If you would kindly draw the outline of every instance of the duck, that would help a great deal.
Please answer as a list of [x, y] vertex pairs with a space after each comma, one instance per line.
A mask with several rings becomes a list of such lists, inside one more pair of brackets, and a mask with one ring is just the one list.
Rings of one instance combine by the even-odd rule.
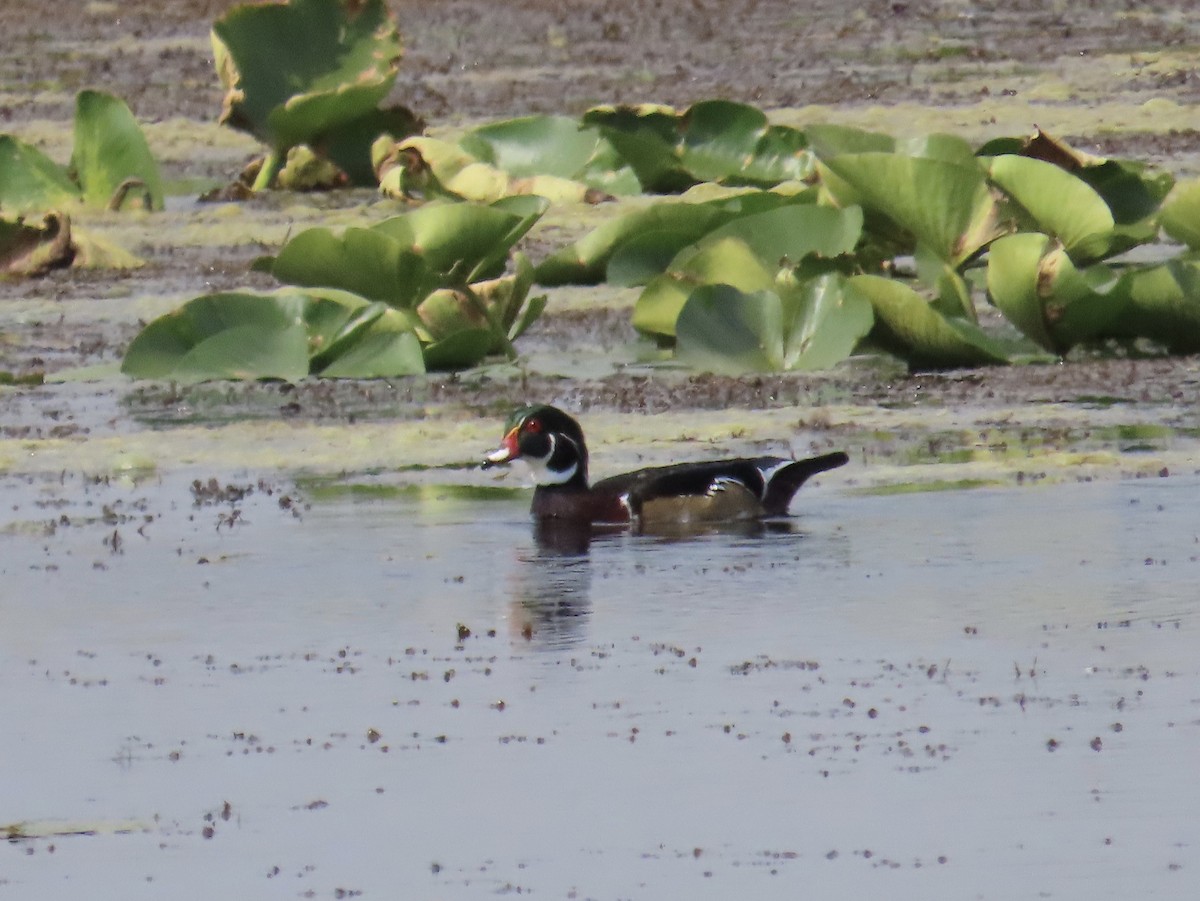
[[732, 458], [644, 468], [588, 484], [589, 455], [582, 428], [572, 416], [551, 405], [530, 405], [515, 410], [507, 420], [500, 446], [486, 455], [480, 467], [486, 469], [520, 460], [533, 472], [535, 487], [530, 513], [535, 520], [605, 525], [717, 524], [786, 516], [795, 493], [812, 476], [847, 464], [849, 456], [840, 451], [800, 460], [775, 456]]

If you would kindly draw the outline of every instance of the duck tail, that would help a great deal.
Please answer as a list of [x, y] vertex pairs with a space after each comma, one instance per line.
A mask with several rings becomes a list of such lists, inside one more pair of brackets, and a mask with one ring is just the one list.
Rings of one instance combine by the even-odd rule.
[[765, 514], [769, 516], [780, 516], [786, 514], [793, 496], [811, 476], [845, 465], [850, 460], [844, 452], [834, 452], [827, 454], [794, 462], [780, 468], [772, 474], [767, 485], [763, 505]]

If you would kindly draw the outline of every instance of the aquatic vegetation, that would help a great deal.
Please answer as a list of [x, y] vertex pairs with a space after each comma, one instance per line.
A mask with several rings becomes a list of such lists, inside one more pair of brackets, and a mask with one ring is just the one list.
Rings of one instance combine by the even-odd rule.
[[331, 161], [354, 183], [372, 183], [370, 144], [383, 133], [399, 138], [420, 130], [421, 122], [404, 107], [380, 108], [396, 80], [402, 49], [399, 33], [382, 0], [292, 0], [284, 4], [251, 4], [235, 7], [216, 20], [211, 31], [215, 65], [226, 92], [220, 122], [254, 135], [269, 147], [252, 186], [257, 191], [271, 186], [293, 150], [304, 144], [316, 155]]
[[556, 202], [599, 202], [617, 194], [636, 194], [643, 190], [637, 178], [599, 131], [565, 116], [531, 116], [489, 123], [468, 132], [455, 143], [423, 136], [375, 146], [376, 171], [383, 194], [404, 199], [440, 197], [488, 202], [512, 195], [535, 194]]
[[93, 90], [84, 90], [77, 93], [74, 123], [74, 146], [69, 167], [60, 166], [36, 148], [9, 135], [0, 135], [0, 209], [13, 213], [41, 212], [84, 205], [96, 208], [120, 209], [135, 204], [144, 209], [160, 210], [163, 204], [163, 191], [158, 166], [151, 153], [141, 130], [124, 101], [110, 94]]
[[790, 180], [803, 180], [809, 176], [815, 164], [804, 133], [794, 128], [770, 124], [765, 114], [755, 107], [726, 100], [711, 100], [696, 103], [682, 112], [668, 106], [652, 104], [636, 106], [600, 106], [587, 111], [582, 118], [583, 125], [597, 127], [632, 169], [646, 192], [673, 193], [702, 182], [769, 187]]
[[512, 256], [512, 271], [506, 273], [512, 247], [543, 214], [549, 204], [540, 197], [514, 197], [489, 205], [458, 203], [430, 204], [366, 228], [349, 228], [339, 233], [323, 228], [308, 229], [287, 242], [276, 256], [262, 258], [256, 266], [291, 286], [266, 295], [244, 292], [205, 295], [150, 323], [130, 344], [121, 370], [132, 377], [194, 381], [222, 378], [273, 378], [293, 380], [311, 375], [351, 378], [395, 376], [476, 365], [493, 353], [515, 358], [512, 342], [543, 312], [545, 297], [528, 297], [534, 281], [532, 267], [522, 254]]
[[131, 269], [143, 266], [143, 261], [111, 243], [73, 228], [67, 214], [52, 211], [44, 215], [39, 222], [31, 222], [24, 216], [9, 218], [0, 215], [0, 274], [28, 277], [42, 275], [51, 270], [71, 266], [83, 268]]
[[[1029, 138], [992, 141], [977, 150], [955, 135], [935, 135], [903, 142], [883, 134], [838, 126], [812, 126], [796, 144], [811, 161], [805, 184], [785, 208], [751, 214], [731, 211], [729, 198], [698, 205], [667, 201], [602, 226], [541, 263], [535, 272], [543, 283], [593, 282], [606, 276], [613, 285], [645, 284], [632, 319], [639, 331], [676, 347], [678, 359], [720, 372], [777, 370], [835, 362], [858, 351], [884, 349], [919, 369], [994, 364], [1045, 350], [1060, 356], [1081, 345], [1150, 339], [1173, 353], [1200, 349], [1200, 267], [1187, 252], [1164, 263], [1135, 263], [1120, 258], [1127, 251], [1158, 240], [1160, 228], [1190, 247], [1200, 242], [1200, 191], [1191, 183], [1174, 188], [1174, 178], [1137, 162], [1090, 157], [1039, 131]], [[792, 314], [802, 293], [843, 299], [824, 308], [841, 312], [809, 321], [806, 342], [818, 340], [826, 327], [835, 335], [818, 355], [790, 354]], [[986, 289], [986, 299], [1022, 334], [1026, 344], [985, 332], [978, 324], [976, 293]], [[632, 135], [670, 134], [661, 110], [647, 110], [622, 120]], [[778, 188], [736, 197], [742, 207], [781, 205]], [[862, 327], [859, 306], [846, 297], [869, 300], [872, 323], [858, 343], [845, 340]], [[735, 127], [727, 146], [746, 147]], [[724, 328], [742, 337], [722, 341]]]

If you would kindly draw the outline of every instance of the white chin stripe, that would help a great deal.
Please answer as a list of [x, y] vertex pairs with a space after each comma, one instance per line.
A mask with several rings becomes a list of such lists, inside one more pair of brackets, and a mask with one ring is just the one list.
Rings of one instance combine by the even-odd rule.
[[522, 457], [533, 472], [535, 483], [539, 485], [558, 485], [567, 483], [574, 477], [578, 469], [578, 463], [572, 463], [566, 470], [553, 470], [548, 465], [549, 461], [553, 458], [557, 444], [558, 435], [550, 435], [550, 449], [546, 456], [541, 458]]

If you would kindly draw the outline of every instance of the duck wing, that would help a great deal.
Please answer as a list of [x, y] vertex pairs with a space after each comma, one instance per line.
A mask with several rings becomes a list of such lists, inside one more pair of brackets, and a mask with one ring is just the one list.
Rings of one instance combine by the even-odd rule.
[[640, 516], [644, 505], [657, 500], [735, 494], [746, 497], [760, 507], [754, 514], [771, 516], [785, 514], [792, 497], [804, 482], [813, 475], [845, 464], [849, 460], [845, 454], [840, 452], [800, 461], [777, 457], [740, 458], [648, 468], [601, 480], [592, 486], [592, 493], [620, 500], [632, 516]]

